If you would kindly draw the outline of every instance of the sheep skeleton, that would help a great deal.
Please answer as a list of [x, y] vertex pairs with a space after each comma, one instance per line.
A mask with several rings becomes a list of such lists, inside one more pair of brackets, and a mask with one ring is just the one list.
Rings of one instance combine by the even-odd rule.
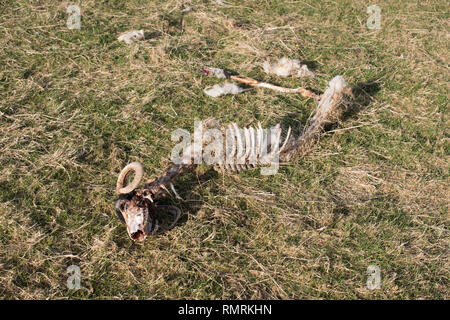
[[[244, 128], [242, 133], [234, 122], [227, 129], [234, 133], [236, 143], [231, 144], [232, 161], [215, 167], [221, 171], [240, 171], [269, 163], [271, 156], [277, 155], [282, 163], [290, 161], [294, 156], [301, 157], [311, 150], [313, 146], [317, 141], [326, 125], [338, 119], [343, 111], [342, 105], [343, 97], [351, 93], [351, 89], [347, 85], [342, 76], [336, 76], [329, 82], [329, 86], [319, 100], [315, 114], [306, 130], [296, 139], [291, 138], [291, 129], [289, 128], [283, 143], [281, 143], [281, 129], [271, 144], [271, 152], [267, 154], [260, 152], [263, 141], [263, 131], [260, 124], [255, 128]], [[117, 182], [116, 191], [119, 196], [115, 206], [118, 215], [126, 223], [129, 236], [132, 240], [141, 241], [154, 232], [158, 223], [154, 215], [155, 210], [164, 209], [174, 212], [175, 222], [180, 216], [180, 210], [173, 206], [158, 206], [157, 201], [169, 195], [171, 190], [177, 195], [173, 186], [174, 180], [179, 176], [192, 170], [195, 166], [192, 155], [182, 163], [170, 165], [161, 176], [149, 181], [141, 188], [137, 188], [143, 176], [143, 168], [140, 163], [134, 162], [126, 166], [119, 175]], [[131, 171], [136, 172], [133, 180], [128, 186], [124, 187], [124, 180]]]

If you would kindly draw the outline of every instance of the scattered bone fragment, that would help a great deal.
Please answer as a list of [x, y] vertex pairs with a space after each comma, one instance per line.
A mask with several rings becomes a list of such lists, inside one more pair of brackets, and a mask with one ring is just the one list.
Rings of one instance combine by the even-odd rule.
[[184, 30], [183, 23], [184, 19], [184, 15], [189, 12], [193, 10], [195, 8], [190, 6], [189, 6], [185, 8], [182, 5], [182, 8], [179, 21], [179, 28], [182, 33]]
[[181, 11], [181, 13], [185, 13], [189, 12], [193, 10], [193, 7], [189, 6], [190, 7], [183, 8]]
[[145, 35], [144, 30], [132, 30], [134, 31], [129, 31], [121, 34], [118, 38], [119, 41], [123, 41], [127, 44], [132, 44], [132, 43], [137, 41], [141, 41], [145, 39]]
[[221, 0], [214, 0], [212, 1], [219, 5], [224, 6], [229, 6], [229, 4]]
[[271, 74], [275, 74], [282, 77], [286, 77], [291, 76], [300, 78], [305, 77], [314, 77], [314, 73], [308, 69], [307, 65], [302, 65], [300, 61], [293, 59], [289, 59], [284, 57], [273, 63], [269, 63], [267, 60], [263, 64], [263, 68], [266, 73]]
[[315, 93], [309, 90], [302, 87], [294, 88], [287, 88], [274, 85], [269, 83], [263, 82], [250, 78], [244, 78], [236, 76], [230, 76], [230, 78], [241, 83], [242, 83], [255, 87], [257, 87], [269, 89], [285, 93], [299, 93], [302, 97], [307, 98], [312, 98], [316, 100], [320, 99], [319, 98]]
[[204, 93], [212, 97], [218, 97], [222, 95], [231, 94], [238, 94], [252, 89], [245, 89], [240, 87], [235, 84], [228, 82], [226, 82], [222, 84], [217, 84], [210, 88], [204, 89]]
[[206, 76], [213, 76], [220, 79], [226, 79], [230, 77], [231, 73], [230, 71], [224, 69], [211, 67], [203, 67], [201, 71], [202, 74]]
[[303, 97], [308, 98], [312, 98], [318, 100], [320, 97], [310, 90], [301, 87], [295, 88], [287, 88], [278, 86], [268, 83], [259, 81], [251, 78], [247, 78], [234, 75], [229, 71], [224, 69], [208, 67], [204, 66], [201, 70], [201, 73], [206, 76], [213, 76], [221, 79], [226, 78], [255, 87], [265, 88], [281, 92], [288, 93], [299, 93]]

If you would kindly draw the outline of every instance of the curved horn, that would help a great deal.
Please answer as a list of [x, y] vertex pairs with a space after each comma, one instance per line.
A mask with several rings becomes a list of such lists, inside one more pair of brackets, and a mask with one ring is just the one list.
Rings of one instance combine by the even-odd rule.
[[[134, 162], [129, 164], [123, 169], [119, 175], [117, 182], [116, 188], [116, 192], [119, 194], [126, 194], [131, 192], [137, 187], [141, 180], [143, 176], [143, 169], [142, 165], [138, 162]], [[135, 172], [135, 176], [133, 180], [128, 186], [124, 187], [124, 180], [126, 176], [130, 171], [134, 171]]]

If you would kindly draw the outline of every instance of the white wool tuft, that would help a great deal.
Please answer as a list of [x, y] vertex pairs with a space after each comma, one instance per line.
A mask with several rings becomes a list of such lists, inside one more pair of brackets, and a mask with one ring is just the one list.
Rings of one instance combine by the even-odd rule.
[[335, 76], [329, 83], [329, 88], [333, 90], [334, 91], [342, 91], [347, 85], [346, 81], [344, 79], [341, 75], [337, 75], [339, 76]]
[[134, 31], [129, 31], [122, 34], [118, 37], [119, 42], [120, 41], [124, 41], [126, 44], [130, 44], [136, 41], [140, 41], [145, 39], [145, 37], [144, 30], [132, 30]]
[[221, 79], [226, 79], [227, 77], [224, 69], [216, 68], [209, 68], [209, 72], [214, 76]]
[[334, 108], [339, 101], [340, 97], [344, 94], [344, 90], [347, 86], [347, 84], [341, 75], [336, 76], [329, 82], [329, 86], [322, 96], [318, 104], [316, 114], [314, 118], [323, 116], [329, 112], [333, 108]]
[[267, 61], [263, 63], [263, 68], [266, 73], [271, 74], [275, 74], [282, 77], [292, 76], [300, 78], [309, 76], [314, 77], [314, 73], [310, 71], [306, 65], [302, 65], [299, 60], [290, 59], [283, 57], [276, 62], [272, 64]]
[[235, 84], [228, 82], [226, 82], [222, 84], [217, 84], [210, 88], [204, 89], [204, 93], [214, 98], [222, 95], [231, 94], [238, 94], [252, 89], [245, 89], [240, 87]]
[[298, 71], [297, 72], [297, 77], [301, 78], [302, 77], [314, 77], [314, 73], [313, 72], [309, 70], [307, 65], [302, 65]]

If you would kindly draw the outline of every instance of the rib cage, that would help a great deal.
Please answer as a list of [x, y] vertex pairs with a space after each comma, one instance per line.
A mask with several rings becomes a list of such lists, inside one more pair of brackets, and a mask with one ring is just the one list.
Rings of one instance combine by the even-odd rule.
[[213, 167], [218, 171], [227, 171], [238, 172], [256, 167], [270, 164], [277, 160], [280, 153], [285, 147], [290, 137], [291, 130], [290, 126], [285, 137], [283, 144], [281, 144], [281, 130], [279, 124], [269, 130], [262, 128], [260, 122], [256, 128], [252, 127], [246, 127], [240, 130], [236, 123], [231, 123], [226, 130], [225, 139], [225, 150], [218, 164]]

